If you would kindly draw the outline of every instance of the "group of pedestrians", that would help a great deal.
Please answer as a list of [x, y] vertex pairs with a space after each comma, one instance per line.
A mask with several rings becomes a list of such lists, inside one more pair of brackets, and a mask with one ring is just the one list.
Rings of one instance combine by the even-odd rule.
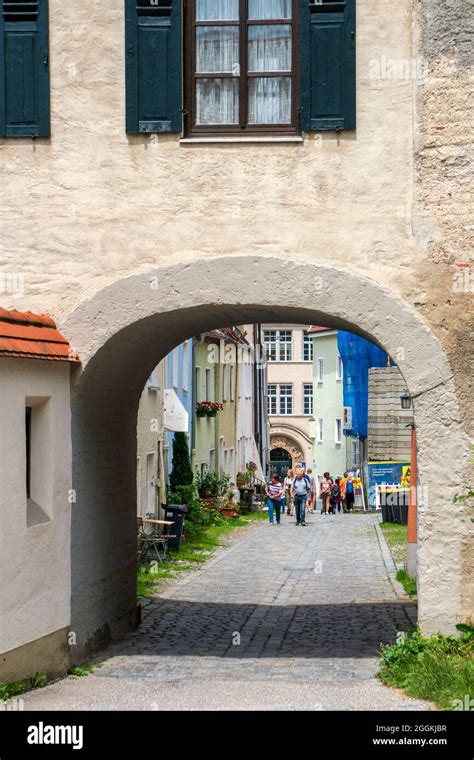
[[276, 525], [280, 524], [282, 514], [286, 511], [288, 515], [294, 514], [296, 518], [296, 525], [306, 526], [306, 513], [314, 511], [316, 494], [315, 481], [311, 468], [305, 469], [300, 466], [294, 470], [289, 470], [281, 483], [278, 473], [274, 473], [266, 488], [269, 522], [272, 526], [276, 517]]
[[[314, 512], [316, 499], [316, 483], [311, 468], [306, 469], [300, 466], [294, 470], [289, 469], [282, 483], [277, 472], [275, 472], [266, 487], [269, 524], [273, 525], [275, 520], [277, 525], [281, 525], [281, 517], [285, 512], [289, 515], [295, 515], [297, 525], [306, 526], [306, 515]], [[322, 503], [322, 514], [327, 515], [331, 513], [352, 511], [354, 504], [355, 495], [353, 477], [351, 473], [345, 473], [343, 478], [332, 478], [329, 472], [325, 472], [320, 481], [319, 486]]]
[[334, 480], [329, 472], [325, 472], [320, 482], [320, 492], [322, 503], [322, 515], [339, 512], [349, 512], [353, 510], [355, 498], [355, 491], [353, 477], [352, 473], [345, 472], [343, 478], [336, 477]]

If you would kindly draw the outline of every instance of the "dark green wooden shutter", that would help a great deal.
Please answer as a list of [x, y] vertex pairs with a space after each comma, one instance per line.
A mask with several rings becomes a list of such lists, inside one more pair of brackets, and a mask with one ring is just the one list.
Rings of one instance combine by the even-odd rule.
[[182, 132], [182, 127], [181, 0], [126, 0], [126, 129], [128, 133]]
[[23, 137], [28, 136], [41, 137], [50, 135], [48, 38], [48, 0], [25, 1], [15, 0], [1, 0], [0, 25], [0, 132], [1, 136]]
[[354, 129], [356, 124], [355, 107], [356, 102], [355, 63], [355, 0], [347, 0], [339, 2], [332, 0], [322, 0], [315, 2], [301, 1], [301, 129], [313, 131]]

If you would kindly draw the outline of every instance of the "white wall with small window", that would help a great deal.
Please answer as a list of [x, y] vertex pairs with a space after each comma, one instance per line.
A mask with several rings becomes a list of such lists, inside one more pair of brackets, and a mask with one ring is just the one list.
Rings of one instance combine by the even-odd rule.
[[316, 361], [316, 379], [317, 383], [322, 384], [324, 380], [324, 358], [322, 357], [318, 357]]
[[316, 441], [318, 444], [322, 444], [324, 439], [323, 437], [324, 433], [323, 426], [324, 428], [324, 421], [322, 417], [318, 417], [317, 419], [316, 417]]
[[342, 432], [342, 418], [338, 416], [335, 420], [335, 444], [339, 446], [342, 444], [343, 433]]
[[[77, 508], [71, 469], [70, 364], [66, 361], [45, 361], [0, 357], [0, 418], [2, 422], [0, 440], [0, 477], [3, 507], [0, 517], [0, 531], [2, 551], [2, 592], [0, 596], [0, 652], [7, 653], [40, 638], [54, 634], [65, 648], [70, 622], [70, 552], [66, 550], [70, 543], [71, 508]], [[2, 661], [2, 680], [16, 680], [9, 673], [9, 660], [6, 654]]]

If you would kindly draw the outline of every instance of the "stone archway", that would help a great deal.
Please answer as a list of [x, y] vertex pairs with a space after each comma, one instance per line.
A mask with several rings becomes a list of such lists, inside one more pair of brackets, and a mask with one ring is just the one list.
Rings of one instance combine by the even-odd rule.
[[[73, 483], [78, 498], [72, 514], [71, 558], [72, 566], [72, 627], [78, 638], [78, 657], [110, 636], [121, 634], [133, 625], [135, 613], [135, 426], [140, 393], [153, 367], [176, 345], [196, 333], [228, 324], [289, 321], [304, 324], [321, 324], [358, 333], [381, 345], [391, 355], [404, 355], [399, 365], [414, 401], [418, 438], [420, 478], [428, 497], [419, 507], [418, 587], [419, 621], [423, 631], [452, 630], [461, 613], [460, 571], [464, 531], [461, 508], [452, 504], [452, 497], [463, 476], [464, 463], [459, 452], [468, 450], [461, 423], [451, 369], [436, 337], [417, 313], [394, 293], [371, 280], [333, 267], [281, 258], [236, 256], [200, 260], [184, 265], [165, 267], [117, 281], [85, 302], [66, 319], [62, 327], [84, 364], [73, 380], [72, 415]], [[298, 289], [287, 288], [288, 278], [299, 283]], [[348, 298], [346, 294], [358, 292], [358, 298]]]
[[290, 455], [293, 465], [300, 463], [304, 460], [304, 452], [295, 439], [289, 437], [289, 436], [278, 433], [272, 434], [271, 432], [270, 443], [270, 450], [281, 449], [285, 449]]

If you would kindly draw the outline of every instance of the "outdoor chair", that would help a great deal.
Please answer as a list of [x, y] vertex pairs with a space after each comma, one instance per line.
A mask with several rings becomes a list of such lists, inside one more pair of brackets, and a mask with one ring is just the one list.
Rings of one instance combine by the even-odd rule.
[[160, 531], [153, 529], [148, 532], [142, 518], [137, 518], [138, 538], [140, 542], [140, 547], [138, 553], [138, 564], [151, 560], [162, 562], [167, 559], [168, 553], [168, 540], [170, 536], [166, 535]]

